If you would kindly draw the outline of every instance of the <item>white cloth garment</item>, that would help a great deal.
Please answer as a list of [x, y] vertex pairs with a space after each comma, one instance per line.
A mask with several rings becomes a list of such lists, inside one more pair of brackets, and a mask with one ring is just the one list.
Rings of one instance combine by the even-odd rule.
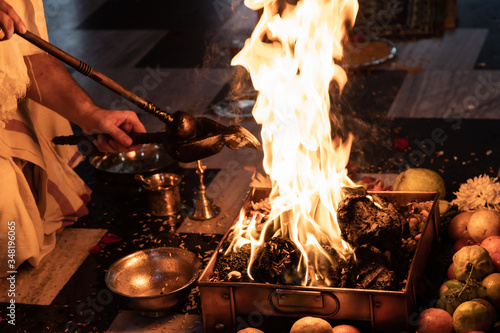
[[[86, 204], [90, 199], [90, 191], [73, 169], [81, 160], [81, 155], [75, 146], [54, 146], [50, 140], [55, 136], [72, 134], [70, 123], [64, 118], [53, 111], [29, 99], [18, 101], [17, 97], [25, 95], [27, 83], [25, 75], [28, 70], [22, 57], [43, 52], [18, 36], [14, 36], [11, 40], [0, 42], [0, 75], [9, 82], [8, 88], [2, 84], [0, 95], [0, 104], [5, 107], [1, 110], [0, 118], [4, 123], [0, 132], [0, 276], [15, 269], [22, 263], [26, 261], [35, 266], [48, 253], [54, 248], [56, 240], [56, 231], [62, 227], [73, 223], [79, 217], [87, 213]], [[47, 40], [47, 33], [43, 11], [42, 0], [10, 0], [9, 2], [27, 25], [28, 30]], [[13, 96], [15, 96], [15, 107], [11, 109]], [[15, 259], [9, 256], [12, 252], [14, 247]], [[32, 82], [33, 89], [36, 83]]]
[[[2, 42], [0, 44], [0, 126], [4, 128], [6, 120], [10, 119], [16, 111], [18, 100], [24, 98], [29, 81], [27, 69], [22, 57], [42, 52], [40, 49], [15, 34], [11, 40]], [[42, 1], [40, 0], [29, 1], [21, 0], [10, 0], [9, 3], [23, 20], [31, 32], [47, 40], [48, 40]]]

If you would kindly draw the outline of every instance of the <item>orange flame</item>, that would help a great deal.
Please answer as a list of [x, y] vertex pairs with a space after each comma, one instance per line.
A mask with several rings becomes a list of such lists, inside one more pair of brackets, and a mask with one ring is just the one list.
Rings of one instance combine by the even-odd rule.
[[342, 42], [346, 35], [346, 29], [354, 22], [358, 7], [357, 0], [299, 0], [295, 6], [284, 1], [268, 0], [248, 0], [244, 3], [253, 10], [263, 8], [263, 13], [250, 39], [246, 40], [245, 47], [233, 58], [232, 65], [243, 65], [250, 73], [254, 87], [259, 93], [253, 112], [254, 117], [261, 126], [264, 152], [264, 167], [271, 179], [273, 186], [270, 197], [271, 213], [262, 233], [255, 230], [256, 217], [246, 221], [243, 212], [239, 222], [235, 225], [233, 234], [238, 236], [234, 238], [229, 250], [237, 251], [243, 244], [250, 244], [252, 249], [248, 273], [259, 248], [263, 245], [265, 235], [271, 231], [275, 236], [288, 237], [301, 252], [302, 284], [330, 284], [318, 263], [327, 259], [334, 266], [334, 261], [321, 245], [328, 244], [342, 257], [353, 253], [352, 248], [342, 238], [336, 215], [337, 208], [342, 196], [342, 186], [356, 186], [348, 177], [346, 169], [352, 141], [351, 135], [345, 143], [338, 138], [332, 139], [330, 120], [330, 82], [335, 79], [341, 91], [347, 80], [346, 72], [333, 60], [342, 58]]

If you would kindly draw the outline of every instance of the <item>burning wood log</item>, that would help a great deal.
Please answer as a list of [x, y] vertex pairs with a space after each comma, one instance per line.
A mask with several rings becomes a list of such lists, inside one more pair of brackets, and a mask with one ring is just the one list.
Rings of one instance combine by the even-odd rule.
[[[329, 244], [322, 244], [324, 250], [330, 254], [332, 261], [322, 260], [319, 265], [327, 268], [328, 274], [326, 278], [334, 287], [382, 290], [398, 290], [404, 284], [416, 246], [418, 237], [433, 202], [413, 202], [403, 206], [399, 206], [391, 202], [381, 195], [368, 193], [362, 188], [349, 189], [346, 196], [339, 205], [338, 220], [342, 230], [342, 236], [354, 249], [354, 254], [345, 258], [340, 256]], [[220, 251], [211, 281], [235, 281], [299, 285], [304, 278], [305, 267], [300, 252], [294, 243], [285, 237], [274, 236], [267, 230], [268, 234], [252, 265], [249, 266], [251, 253], [250, 244], [245, 244], [236, 252], [230, 251], [226, 254]], [[235, 235], [230, 235], [221, 248], [226, 249]], [[318, 271], [309, 267], [309, 274], [318, 274]], [[306, 277], [309, 282], [311, 277]]]
[[405, 259], [402, 249], [402, 238], [404, 222], [403, 216], [396, 209], [393, 204], [383, 197], [376, 195], [370, 195], [362, 188], [348, 189], [349, 193], [339, 206], [338, 215], [339, 225], [342, 231], [342, 237], [354, 247], [357, 261], [351, 269], [351, 273], [357, 273], [351, 285], [345, 286], [364, 289], [389, 290], [396, 288], [396, 277], [395, 268], [402, 268], [405, 272], [408, 266], [396, 267]]
[[257, 260], [251, 269], [252, 277], [259, 281], [265, 281], [276, 284], [298, 284], [297, 281], [300, 281], [300, 253], [296, 246], [289, 240], [284, 238], [273, 237], [266, 243], [261, 251], [257, 255]]
[[369, 244], [383, 250], [388, 250], [390, 251], [401, 248], [401, 238], [403, 231], [403, 217], [387, 199], [377, 195], [370, 195], [361, 187], [347, 190], [348, 195], [340, 202], [337, 214], [338, 222], [342, 233], [342, 237], [354, 247], [358, 247], [365, 244]]

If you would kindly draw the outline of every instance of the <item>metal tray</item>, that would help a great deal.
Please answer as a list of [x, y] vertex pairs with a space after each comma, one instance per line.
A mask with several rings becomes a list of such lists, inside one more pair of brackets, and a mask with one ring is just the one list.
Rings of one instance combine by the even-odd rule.
[[[435, 242], [439, 240], [439, 229], [438, 192], [398, 192], [385, 191], [381, 192], [369, 192], [383, 195], [391, 201], [404, 204], [414, 201], [434, 201], [412, 261], [406, 284], [402, 291], [388, 291], [324, 287], [310, 287], [239, 282], [210, 282], [217, 258], [217, 253], [229, 234], [230, 229], [225, 235], [198, 280], [205, 333], [226, 332], [238, 332], [237, 316], [246, 315], [252, 316], [259, 315], [264, 317], [275, 316], [289, 316], [300, 317], [308, 315], [331, 319], [341, 319], [359, 321], [367, 321], [371, 323], [372, 332], [398, 332], [411, 330], [409, 319], [416, 310], [416, 284], [423, 274], [430, 253]], [[243, 206], [247, 210], [252, 201], [258, 201], [267, 196], [269, 190], [254, 189]]]

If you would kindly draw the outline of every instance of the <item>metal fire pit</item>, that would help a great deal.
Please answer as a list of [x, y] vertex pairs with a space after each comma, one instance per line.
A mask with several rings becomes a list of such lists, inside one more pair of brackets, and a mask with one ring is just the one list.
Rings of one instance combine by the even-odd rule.
[[[260, 315], [264, 318], [275, 316], [289, 316], [293, 317], [314, 316], [326, 319], [362, 321], [370, 322], [372, 332], [393, 332], [412, 331], [408, 320], [416, 310], [416, 284], [423, 273], [430, 253], [435, 242], [439, 241], [439, 229], [438, 192], [396, 192], [385, 191], [368, 193], [384, 195], [389, 200], [403, 205], [413, 201], [434, 201], [410, 267], [406, 284], [402, 291], [389, 291], [324, 287], [315, 287], [239, 282], [210, 282], [219, 250], [230, 233], [230, 229], [226, 234], [198, 280], [205, 333], [234, 332], [238, 329], [237, 317], [241, 315]], [[254, 189], [244, 205], [247, 210], [252, 200], [256, 202], [266, 197], [270, 191], [266, 189]]]

